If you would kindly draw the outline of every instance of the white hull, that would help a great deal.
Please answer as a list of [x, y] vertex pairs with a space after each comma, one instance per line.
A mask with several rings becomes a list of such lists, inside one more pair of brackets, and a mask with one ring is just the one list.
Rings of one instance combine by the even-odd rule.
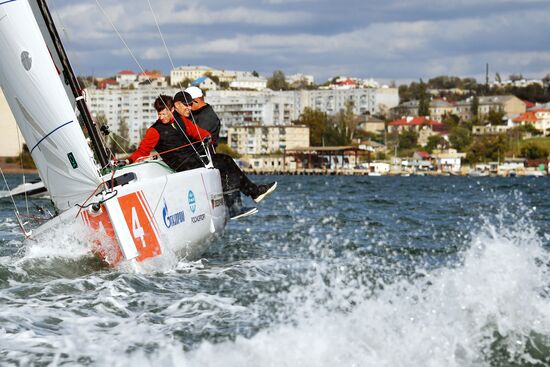
[[[130, 178], [130, 183], [115, 187], [113, 192], [95, 197], [86, 204], [97, 203], [101, 200], [108, 199], [99, 205], [93, 205], [81, 210], [76, 206], [33, 231], [33, 238], [60, 223], [69, 223], [76, 220], [82, 221], [91, 228], [104, 233], [111, 240], [99, 242], [91, 237], [90, 242], [95, 242], [94, 252], [112, 266], [123, 260], [143, 261], [166, 252], [174, 252], [189, 259], [197, 258], [205, 251], [210, 241], [214, 236], [222, 234], [227, 220], [226, 208], [224, 204], [220, 177], [218, 169], [202, 168], [173, 174], [161, 161], [149, 161], [118, 169], [113, 179]], [[111, 175], [103, 177], [105, 181], [111, 181]]]

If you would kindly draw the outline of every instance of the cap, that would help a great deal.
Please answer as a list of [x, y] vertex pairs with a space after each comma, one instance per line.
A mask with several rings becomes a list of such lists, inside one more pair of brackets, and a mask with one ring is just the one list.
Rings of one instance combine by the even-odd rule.
[[187, 92], [182, 92], [180, 91], [175, 94], [173, 99], [174, 103], [178, 102], [182, 102], [184, 104], [188, 105], [192, 103], [193, 99], [193, 97]]
[[195, 86], [192, 86], [185, 89], [185, 91], [191, 95], [193, 99], [201, 97], [203, 97], [203, 93], [201, 89]]

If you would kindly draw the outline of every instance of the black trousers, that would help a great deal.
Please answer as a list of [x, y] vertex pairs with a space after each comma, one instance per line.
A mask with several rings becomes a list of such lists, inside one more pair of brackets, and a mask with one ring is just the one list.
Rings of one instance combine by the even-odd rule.
[[257, 185], [252, 182], [248, 178], [237, 165], [231, 157], [224, 154], [216, 153], [212, 155], [212, 160], [214, 167], [220, 171], [223, 191], [227, 193], [238, 190], [247, 196], [255, 196], [257, 189]]

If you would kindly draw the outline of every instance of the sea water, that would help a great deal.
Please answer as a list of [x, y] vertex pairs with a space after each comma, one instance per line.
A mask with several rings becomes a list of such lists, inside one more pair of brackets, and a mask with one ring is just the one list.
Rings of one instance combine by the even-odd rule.
[[[257, 182], [280, 181], [276, 192], [259, 205], [259, 214], [228, 224], [225, 235], [214, 242], [201, 260], [187, 261], [169, 254], [150, 267], [107, 269], [89, 255], [89, 244], [82, 240], [82, 227], [58, 228], [39, 242], [22, 241], [9, 198], [0, 201], [0, 365], [193, 366], [550, 366], [550, 211], [548, 178], [386, 177], [257, 177]], [[29, 215], [38, 215], [38, 207], [52, 208], [46, 199], [34, 199], [29, 202]], [[19, 211], [26, 215], [26, 201], [18, 198]], [[21, 181], [21, 176], [9, 176], [11, 186]]]

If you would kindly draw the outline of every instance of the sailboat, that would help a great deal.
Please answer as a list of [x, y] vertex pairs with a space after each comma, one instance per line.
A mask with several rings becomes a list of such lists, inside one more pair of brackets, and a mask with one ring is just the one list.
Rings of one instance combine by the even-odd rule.
[[[211, 238], [222, 233], [227, 222], [227, 217], [219, 171], [210, 165], [185, 172], [173, 172], [163, 161], [151, 159], [119, 168], [111, 160], [89, 111], [56, 29], [45, 0], [0, 0], [0, 83], [12, 112], [28, 146], [41, 178], [56, 209], [56, 215], [45, 223], [25, 234], [35, 238], [63, 223], [81, 222], [92, 229], [92, 233], [102, 233], [101, 240], [96, 236], [90, 236], [91, 249], [101, 259], [113, 266], [123, 261], [140, 262], [159, 256], [166, 251], [180, 253], [189, 258], [195, 258], [204, 252]], [[82, 130], [79, 117], [87, 130], [88, 140]]]

